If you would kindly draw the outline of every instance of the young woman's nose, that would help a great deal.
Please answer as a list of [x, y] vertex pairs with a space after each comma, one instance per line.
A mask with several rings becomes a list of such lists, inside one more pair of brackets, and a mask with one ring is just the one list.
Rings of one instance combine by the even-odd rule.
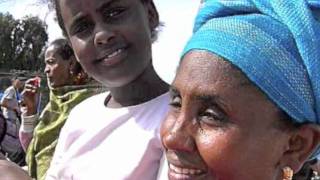
[[[169, 115], [163, 125], [166, 129], [162, 139], [164, 145], [167, 149], [176, 150], [180, 151], [191, 152], [195, 150], [195, 143], [193, 138], [191, 135], [192, 131], [190, 127], [190, 122], [188, 122], [184, 115], [180, 115], [179, 117], [171, 116]], [[168, 125], [166, 123], [171, 124], [167, 126]]]
[[108, 30], [105, 28], [101, 27], [97, 27], [97, 28], [94, 39], [94, 43], [97, 47], [100, 46], [108, 44], [114, 39], [115, 35], [115, 34], [112, 30]]
[[45, 66], [44, 72], [46, 75], [49, 71], [49, 67], [47, 66]]

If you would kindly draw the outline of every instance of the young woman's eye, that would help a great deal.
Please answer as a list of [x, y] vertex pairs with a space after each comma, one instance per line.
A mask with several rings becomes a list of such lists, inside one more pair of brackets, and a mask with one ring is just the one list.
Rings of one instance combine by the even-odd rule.
[[85, 32], [89, 30], [91, 25], [89, 24], [91, 23], [85, 22], [81, 22], [76, 25], [74, 27], [71, 32], [72, 35], [80, 34]]
[[223, 124], [227, 122], [227, 118], [226, 117], [222, 112], [218, 112], [218, 110], [209, 108], [199, 114], [199, 121], [203, 122], [207, 124], [213, 125], [217, 125], [217, 123], [221, 124], [221, 123]]
[[45, 64], [50, 65], [54, 64], [54, 61], [46, 61]]
[[105, 18], [110, 19], [114, 19], [121, 15], [125, 10], [124, 8], [113, 8], [113, 9], [105, 11], [104, 14]]
[[181, 97], [177, 96], [173, 96], [175, 97], [172, 97], [170, 102], [169, 105], [175, 108], [181, 108], [181, 104], [182, 102]]
[[87, 28], [88, 30], [88, 25], [86, 24], [81, 24], [80, 26], [79, 24], [75, 30], [75, 33], [80, 33], [86, 30]]

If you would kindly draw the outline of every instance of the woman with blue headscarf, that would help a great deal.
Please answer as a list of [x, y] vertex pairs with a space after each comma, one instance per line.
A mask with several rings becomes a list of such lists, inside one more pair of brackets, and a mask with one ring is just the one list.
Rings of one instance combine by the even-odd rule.
[[169, 179], [242, 180], [286, 180], [291, 179], [293, 174], [297, 172], [307, 160], [315, 158], [319, 152], [320, 132], [320, 25], [319, 21], [320, 7], [319, 0], [213, 0], [204, 0], [196, 18], [193, 35], [185, 48], [177, 74], [171, 88], [171, 110], [162, 126], [161, 133], [162, 141], [165, 148], [169, 167]]

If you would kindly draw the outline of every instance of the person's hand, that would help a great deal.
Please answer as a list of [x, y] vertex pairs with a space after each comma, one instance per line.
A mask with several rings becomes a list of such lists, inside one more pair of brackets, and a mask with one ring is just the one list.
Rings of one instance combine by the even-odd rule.
[[36, 82], [35, 84], [36, 78], [31, 78], [33, 79], [30, 79], [25, 82], [25, 86], [23, 91], [21, 95], [21, 112], [27, 116], [33, 115], [37, 113], [37, 104], [39, 97], [39, 86]]
[[21, 111], [19, 106], [17, 106], [13, 108], [13, 112], [14, 110], [18, 117], [19, 116], [21, 115]]

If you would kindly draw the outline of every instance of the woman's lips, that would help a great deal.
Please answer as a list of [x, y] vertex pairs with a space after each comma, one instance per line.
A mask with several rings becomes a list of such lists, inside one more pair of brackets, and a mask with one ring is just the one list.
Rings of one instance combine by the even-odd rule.
[[98, 63], [102, 63], [104, 65], [109, 66], [113, 66], [121, 62], [125, 59], [126, 49], [127, 48], [119, 48], [117, 49], [116, 49], [108, 53], [101, 58], [97, 59], [96, 62]]

